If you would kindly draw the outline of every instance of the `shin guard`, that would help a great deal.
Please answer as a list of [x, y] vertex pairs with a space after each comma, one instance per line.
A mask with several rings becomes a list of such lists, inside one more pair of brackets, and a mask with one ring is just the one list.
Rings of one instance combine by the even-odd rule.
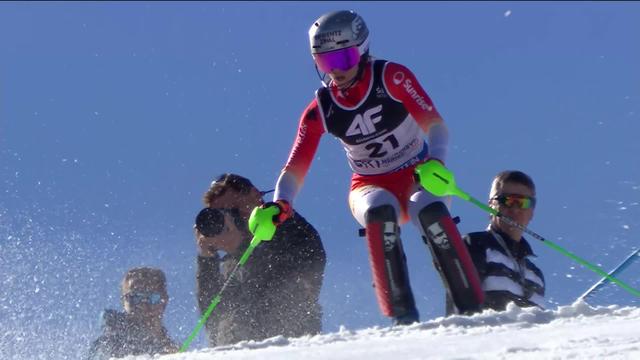
[[467, 249], [447, 208], [442, 202], [435, 202], [422, 209], [419, 214], [419, 219], [422, 229], [424, 240], [431, 252], [434, 264], [440, 275], [446, 290], [460, 313], [471, 313], [479, 310], [484, 300], [484, 296], [478, 274]]
[[384, 315], [392, 317], [400, 317], [414, 314], [417, 321], [417, 312], [414, 299], [410, 285], [405, 255], [402, 247], [397, 219], [394, 208], [389, 204], [369, 209], [365, 215], [366, 227], [366, 235], [375, 290], [379, 306]]

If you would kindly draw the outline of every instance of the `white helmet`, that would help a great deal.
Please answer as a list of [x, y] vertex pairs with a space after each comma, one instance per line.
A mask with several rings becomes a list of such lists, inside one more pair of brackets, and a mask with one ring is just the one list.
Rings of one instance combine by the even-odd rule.
[[328, 13], [323, 15], [314, 22], [309, 30], [310, 49], [312, 54], [317, 54], [350, 47], [357, 46], [361, 57], [367, 52], [369, 47], [369, 32], [363, 18], [353, 11], [342, 10]]

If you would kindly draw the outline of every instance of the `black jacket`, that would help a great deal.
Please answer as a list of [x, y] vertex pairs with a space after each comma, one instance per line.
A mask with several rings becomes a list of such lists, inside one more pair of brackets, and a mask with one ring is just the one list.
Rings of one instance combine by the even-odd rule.
[[150, 333], [144, 328], [132, 321], [130, 316], [123, 312], [108, 309], [104, 311], [102, 317], [103, 322], [102, 326], [103, 334], [91, 344], [88, 357], [89, 360], [104, 360], [114, 357], [124, 357], [128, 355], [155, 354], [164, 354], [178, 348], [169, 337], [166, 329], [164, 328], [161, 336], [156, 336]]
[[[264, 241], [258, 245], [244, 266], [239, 267], [217, 306], [208, 319], [206, 325], [210, 347], [234, 343], [244, 340], [259, 340], [279, 335], [294, 337], [320, 333], [322, 313], [318, 300], [323, 279], [326, 257], [324, 249], [317, 231], [301, 216], [295, 212], [293, 217], [280, 225], [271, 241]], [[197, 281], [198, 299], [201, 315], [205, 312], [212, 299], [219, 291], [251, 240], [247, 237], [245, 244], [238, 255], [231, 255], [208, 257], [197, 256]]]
[[[504, 232], [487, 231], [470, 233], [463, 237], [476, 268], [485, 294], [485, 299], [482, 309], [505, 310], [507, 303], [512, 302], [521, 307], [539, 306], [544, 309], [545, 281], [542, 271], [532, 262], [531, 258], [535, 256], [528, 242], [523, 237], [517, 243]], [[447, 298], [447, 314], [457, 312], [453, 308], [451, 300]], [[501, 239], [505, 246], [501, 245]]]

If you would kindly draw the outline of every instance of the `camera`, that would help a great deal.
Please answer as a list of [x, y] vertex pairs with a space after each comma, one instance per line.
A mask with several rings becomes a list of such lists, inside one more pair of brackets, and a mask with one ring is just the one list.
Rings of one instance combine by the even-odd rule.
[[212, 237], [216, 236], [221, 233], [224, 226], [225, 219], [223, 210], [215, 208], [205, 208], [200, 211], [196, 217], [195, 222], [197, 230], [203, 235], [207, 237]]
[[243, 229], [247, 226], [242, 219], [238, 210], [238, 209], [207, 208], [205, 208], [200, 211], [196, 217], [195, 222], [197, 230], [203, 235], [207, 237], [214, 237], [220, 234], [223, 230], [225, 226], [225, 214], [228, 214], [232, 217], [235, 224], [238, 229]]

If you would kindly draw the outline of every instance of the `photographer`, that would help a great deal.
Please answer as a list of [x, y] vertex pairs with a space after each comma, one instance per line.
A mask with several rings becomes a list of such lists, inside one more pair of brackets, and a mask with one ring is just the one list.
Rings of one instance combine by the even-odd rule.
[[[279, 226], [272, 241], [262, 242], [255, 250], [247, 263], [238, 269], [225, 292], [224, 298], [206, 322], [206, 326], [210, 347], [234, 343], [244, 340], [260, 340], [279, 335], [294, 337], [319, 333], [321, 329], [321, 308], [318, 301], [326, 260], [325, 252], [318, 233], [303, 217], [297, 214]], [[195, 236], [198, 249], [197, 268], [197, 294], [200, 311], [204, 313], [213, 298], [220, 290], [251, 240], [247, 222], [253, 208], [262, 204], [263, 193], [256, 189], [248, 179], [234, 174], [224, 174], [213, 182], [203, 198], [205, 208], [196, 217]]]
[[104, 360], [114, 357], [123, 357], [128, 355], [153, 354], [164, 354], [177, 352], [178, 348], [170, 338], [166, 329], [162, 323], [162, 319], [168, 302], [165, 274], [159, 269], [144, 267], [131, 269], [126, 273], [121, 286], [121, 296], [124, 312], [109, 309], [104, 311], [102, 316], [103, 324], [103, 334], [93, 342], [89, 351], [88, 360]]

